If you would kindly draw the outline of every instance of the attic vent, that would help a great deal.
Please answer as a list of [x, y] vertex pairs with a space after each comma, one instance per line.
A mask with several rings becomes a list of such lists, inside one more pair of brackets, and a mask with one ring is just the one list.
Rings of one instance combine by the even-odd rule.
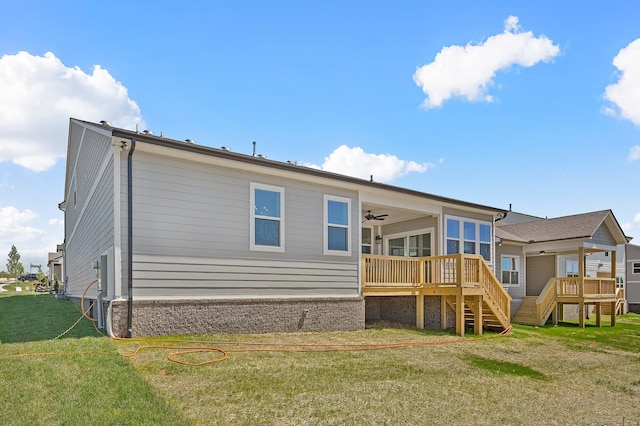
[[226, 146], [222, 146], [221, 149], [221, 150], [226, 151], [230, 151], [230, 148]]
[[185, 142], [189, 144], [194, 144], [195, 142], [194, 140], [190, 139], [185, 139]]
[[143, 130], [143, 132], [141, 133], [149, 135], [153, 135], [153, 131], [149, 130]]
[[111, 125], [111, 123], [110, 122], [105, 120], [101, 120], [100, 123], [103, 127], [110, 127]]

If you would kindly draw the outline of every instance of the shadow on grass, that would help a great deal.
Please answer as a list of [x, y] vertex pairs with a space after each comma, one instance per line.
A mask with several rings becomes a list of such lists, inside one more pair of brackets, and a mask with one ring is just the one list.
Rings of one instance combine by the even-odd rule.
[[[49, 340], [55, 338], [68, 329], [82, 316], [81, 311], [69, 301], [56, 299], [53, 295], [47, 294], [32, 295], [13, 295], [0, 297], [0, 343], [16, 343]], [[95, 337], [100, 335], [88, 319], [84, 318], [61, 338], [68, 338]]]

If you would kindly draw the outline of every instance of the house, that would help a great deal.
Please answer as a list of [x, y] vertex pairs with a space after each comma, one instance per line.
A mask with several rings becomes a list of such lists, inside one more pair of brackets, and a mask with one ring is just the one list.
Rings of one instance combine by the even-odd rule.
[[[617, 286], [624, 287], [624, 249], [627, 239], [611, 209], [548, 219], [509, 211], [503, 220], [496, 223], [496, 273], [513, 300], [514, 322], [541, 325], [553, 314], [554, 322], [570, 315], [578, 319], [584, 327], [584, 312], [588, 314], [590, 306], [595, 306], [598, 324], [601, 313], [624, 312], [624, 289]], [[615, 314], [610, 318], [615, 325]]]
[[626, 257], [626, 297], [628, 304], [628, 311], [636, 313], [640, 313], [640, 246], [631, 244], [625, 245]]
[[290, 163], [219, 149], [114, 127], [107, 122], [95, 123], [70, 119], [64, 199], [60, 206], [65, 215], [64, 294], [78, 304], [83, 299], [113, 337], [180, 333], [363, 330], [365, 319], [403, 321], [422, 327], [454, 327], [461, 336], [469, 326], [479, 335], [484, 328], [506, 329], [510, 323], [511, 299], [493, 272], [501, 259], [495, 248], [496, 221], [507, 212], [502, 209], [327, 172]]
[[49, 282], [53, 285], [55, 279], [62, 280], [63, 276], [63, 257], [64, 245], [57, 245], [56, 252], [48, 252], [48, 276]]

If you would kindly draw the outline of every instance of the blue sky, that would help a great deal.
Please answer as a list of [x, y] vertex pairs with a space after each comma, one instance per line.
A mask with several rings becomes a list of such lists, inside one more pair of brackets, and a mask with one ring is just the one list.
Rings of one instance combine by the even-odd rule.
[[63, 199], [66, 142], [69, 116], [97, 122], [104, 119], [119, 127], [147, 129], [178, 140], [190, 138], [201, 144], [250, 154], [255, 139], [258, 152], [275, 159], [373, 178], [391, 184], [493, 206], [545, 217], [553, 217], [611, 208], [628, 235], [640, 238], [640, 40], [640, 4], [634, 1], [587, 2], [581, 1], [496, 2], [360, 1], [114, 2], [20, 2], [0, 3], [0, 255], [5, 260], [12, 244], [16, 244], [27, 270], [30, 263], [46, 263], [46, 254], [63, 240], [62, 213], [56, 207]]

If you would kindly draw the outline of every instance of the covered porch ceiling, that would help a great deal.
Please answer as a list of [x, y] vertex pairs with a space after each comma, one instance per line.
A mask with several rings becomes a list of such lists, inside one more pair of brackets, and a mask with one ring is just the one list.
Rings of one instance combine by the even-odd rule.
[[[360, 216], [362, 225], [385, 225], [403, 222], [426, 217], [439, 216], [433, 212], [425, 211], [420, 211], [408, 208], [380, 204], [367, 202], [363, 202]], [[387, 215], [379, 219], [369, 219], [365, 218], [369, 211], [373, 216]]]

